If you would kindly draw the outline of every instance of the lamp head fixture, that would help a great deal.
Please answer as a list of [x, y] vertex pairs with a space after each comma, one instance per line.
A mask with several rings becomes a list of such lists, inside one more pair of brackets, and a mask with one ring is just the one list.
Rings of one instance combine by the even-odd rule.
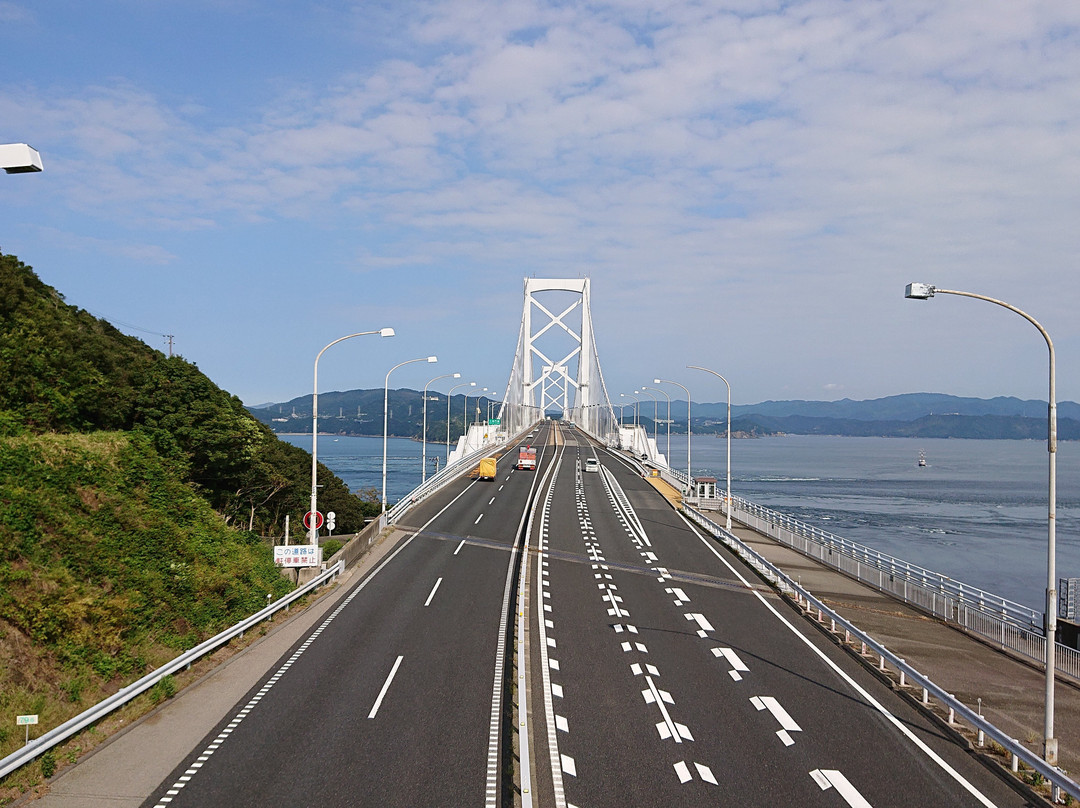
[[923, 283], [914, 282], [907, 284], [905, 291], [905, 298], [910, 299], [918, 299], [923, 300], [931, 298], [935, 295], [936, 289], [934, 285]]

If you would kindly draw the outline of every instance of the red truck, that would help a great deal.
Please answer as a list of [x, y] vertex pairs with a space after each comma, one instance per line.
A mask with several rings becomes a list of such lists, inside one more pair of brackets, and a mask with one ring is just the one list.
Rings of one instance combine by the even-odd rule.
[[519, 470], [535, 470], [536, 466], [536, 448], [526, 446], [519, 449], [517, 468]]

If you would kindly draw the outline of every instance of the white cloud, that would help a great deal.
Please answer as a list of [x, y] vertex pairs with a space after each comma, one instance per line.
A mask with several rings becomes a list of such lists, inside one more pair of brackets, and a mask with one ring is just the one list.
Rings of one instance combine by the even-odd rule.
[[[458, 0], [417, 4], [395, 32], [397, 52], [372, 66], [359, 60], [318, 81], [283, 88], [257, 118], [212, 112], [195, 93], [182, 99], [130, 84], [38, 88], [35, 101], [0, 93], [0, 119], [31, 128], [69, 205], [90, 216], [131, 226], [196, 230], [257, 221], [309, 221], [356, 236], [350, 266], [369, 274], [391, 267], [469, 268], [488, 277], [588, 272], [616, 301], [654, 321], [692, 323], [701, 341], [716, 327], [715, 301], [737, 293], [742, 304], [725, 321], [777, 349], [793, 335], [845, 344], [850, 326], [899, 316], [885, 302], [916, 268], [951, 274], [959, 282], [1007, 289], [1025, 280], [1036, 305], [1080, 352], [1073, 297], [1038, 288], [1045, 273], [1071, 271], [1080, 243], [1075, 221], [1080, 168], [1080, 4], [1029, 0], [912, 0], [900, 4], [832, 1], [709, 3], [635, 1], [558, 4], [529, 0]], [[887, 378], [868, 357], [858, 366], [862, 374]], [[761, 325], [782, 322], [792, 330], [761, 335]], [[794, 356], [814, 353], [803, 342], [787, 349]], [[365, 5], [357, 4], [353, 21], [362, 26]], [[21, 7], [0, 2], [0, 17]]]

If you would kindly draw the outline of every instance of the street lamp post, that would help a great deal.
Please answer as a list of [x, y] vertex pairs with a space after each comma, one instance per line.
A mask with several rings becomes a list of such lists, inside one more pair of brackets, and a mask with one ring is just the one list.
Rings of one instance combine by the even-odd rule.
[[670, 428], [671, 420], [670, 395], [660, 388], [643, 387], [643, 389], [653, 390], [666, 396], [667, 402], [667, 414], [666, 418], [667, 428], [666, 455], [669, 465], [670, 463]]
[[726, 430], [727, 440], [727, 453], [726, 461], [727, 471], [725, 495], [726, 529], [729, 533], [732, 529], [731, 522], [731, 388], [726, 378], [715, 371], [699, 366], [686, 366], [690, 369], [697, 369], [711, 374], [721, 379], [727, 387], [727, 426]]
[[[466, 438], [465, 447], [466, 449], [468, 445], [467, 437], [469, 432], [468, 415], [468, 391], [466, 391], [465, 396], [463, 418], [463, 433]], [[485, 392], [488, 390], [487, 386], [479, 389], [477, 399], [479, 399], [481, 393]]]
[[[651, 392], [648, 393], [654, 402], [654, 443], [656, 443], [658, 435], [657, 431], [658, 427], [657, 425], [658, 417], [658, 398]], [[649, 390], [646, 386], [642, 386], [642, 391]], [[635, 391], [636, 393], [640, 391]]]
[[426, 454], [427, 434], [426, 430], [427, 424], [427, 399], [428, 386], [438, 380], [446, 378], [460, 378], [460, 372], [438, 376], [432, 379], [425, 385], [423, 395], [423, 416], [422, 439], [422, 486], [426, 481]]
[[942, 289], [923, 283], [911, 283], [906, 286], [905, 298], [927, 300], [938, 293], [956, 295], [978, 299], [1001, 306], [1023, 317], [1037, 329], [1045, 340], [1049, 354], [1048, 431], [1048, 541], [1045, 625], [1046, 639], [1045, 672], [1044, 744], [1043, 757], [1051, 765], [1058, 765], [1058, 743], [1054, 735], [1055, 654], [1057, 621], [1056, 564], [1056, 462], [1057, 444], [1056, 361], [1053, 343], [1046, 329], [1030, 315], [1018, 308], [1000, 300], [970, 292]]
[[387, 452], [388, 430], [388, 386], [391, 373], [398, 368], [410, 363], [422, 362], [437, 363], [437, 356], [428, 356], [401, 362], [391, 368], [386, 375], [384, 385], [384, 423], [382, 469], [382, 513], [386, 514], [387, 506], [386, 480], [387, 474]]
[[631, 399], [634, 403], [634, 426], [637, 427], [638, 423], [638, 407], [639, 399], [632, 395], [620, 393], [620, 397], [626, 397]]
[[448, 392], [447, 396], [448, 400], [447, 405], [447, 428], [446, 451], [446, 460], [449, 461], [450, 449], [450, 418], [451, 414], [450, 405], [451, 396], [453, 391], [461, 387], [476, 386], [476, 382], [467, 382], [453, 386]]
[[392, 337], [395, 333], [393, 328], [383, 328], [378, 330], [355, 333], [342, 337], [331, 342], [318, 352], [314, 362], [314, 372], [312, 406], [313, 411], [312, 442], [312, 463], [311, 478], [309, 544], [318, 544], [318, 531], [316, 526], [317, 500], [317, 450], [318, 388], [318, 363], [323, 353], [329, 348], [336, 344], [345, 340], [360, 336], [378, 334], [383, 337]]
[[654, 384], [667, 383], [673, 384], [679, 387], [685, 391], [687, 396], [687, 492], [689, 493], [692, 484], [691, 473], [691, 406], [690, 393], [687, 387], [677, 382], [657, 378], [653, 380]]

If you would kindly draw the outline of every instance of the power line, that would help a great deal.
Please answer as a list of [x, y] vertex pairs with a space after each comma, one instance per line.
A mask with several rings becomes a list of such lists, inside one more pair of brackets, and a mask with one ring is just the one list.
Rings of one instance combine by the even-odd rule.
[[87, 309], [88, 313], [105, 320], [113, 324], [144, 333], [161, 337], [166, 340], [168, 348], [168, 356], [172, 359], [175, 335], [171, 334], [166, 334], [141, 327], [109, 316], [104, 314]]

